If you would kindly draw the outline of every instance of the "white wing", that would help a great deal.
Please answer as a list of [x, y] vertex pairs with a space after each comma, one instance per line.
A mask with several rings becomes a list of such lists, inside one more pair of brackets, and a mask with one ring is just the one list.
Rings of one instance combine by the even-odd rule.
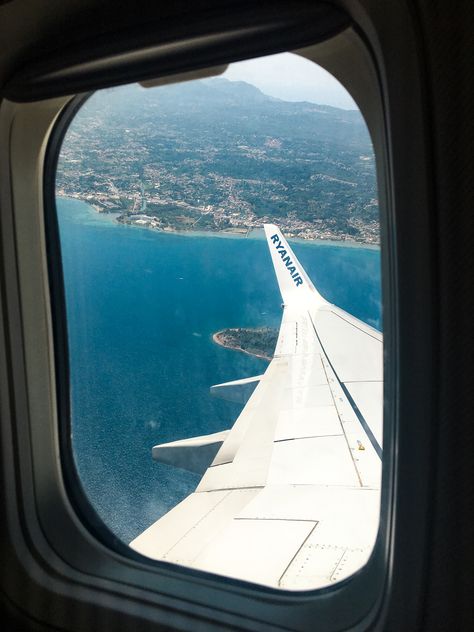
[[147, 556], [253, 582], [293, 589], [320, 588], [352, 574], [366, 562], [374, 544], [378, 527], [382, 434], [382, 337], [380, 333], [328, 302], [318, 293], [277, 227], [267, 224], [265, 231], [284, 304], [284, 311], [275, 355], [263, 376], [212, 387], [232, 399], [250, 397], [230, 431], [154, 447], [154, 458], [203, 473], [202, 479], [194, 492], [132, 542], [131, 547]]

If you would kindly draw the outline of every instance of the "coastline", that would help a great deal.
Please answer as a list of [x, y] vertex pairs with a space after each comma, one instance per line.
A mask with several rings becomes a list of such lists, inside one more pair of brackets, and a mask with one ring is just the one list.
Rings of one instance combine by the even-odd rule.
[[[108, 219], [117, 226], [125, 226], [145, 230], [152, 233], [161, 234], [167, 234], [188, 237], [197, 237], [220, 238], [243, 239], [264, 240], [265, 236], [263, 228], [251, 228], [246, 232], [225, 230], [219, 231], [213, 231], [179, 230], [175, 229], [163, 230], [159, 230], [142, 225], [134, 224], [129, 224], [116, 221], [116, 216], [120, 213], [100, 210], [97, 206], [86, 200], [80, 197], [69, 196], [65, 195], [58, 195], [57, 199], [78, 201], [88, 206], [94, 214]], [[324, 247], [341, 247], [358, 248], [377, 251], [380, 251], [380, 245], [371, 243], [346, 239], [330, 239], [291, 237], [286, 240], [291, 243], [311, 245], [318, 245]]]
[[243, 349], [239, 346], [227, 344], [220, 339], [219, 335], [225, 332], [221, 330], [212, 335], [212, 339], [214, 343], [224, 348], [229, 349], [235, 350], [260, 359], [270, 362], [274, 358], [261, 354], [253, 353]]

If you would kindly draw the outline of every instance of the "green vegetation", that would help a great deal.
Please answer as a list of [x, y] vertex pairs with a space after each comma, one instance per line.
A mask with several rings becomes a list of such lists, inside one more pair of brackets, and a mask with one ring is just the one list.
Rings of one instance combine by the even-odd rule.
[[213, 338], [215, 342], [225, 347], [241, 351], [266, 359], [271, 360], [274, 353], [278, 337], [278, 330], [267, 327], [259, 328], [243, 328], [225, 329], [214, 334]]
[[268, 97], [249, 84], [219, 78], [150, 89], [133, 86], [97, 92], [85, 105], [73, 122], [65, 138], [58, 167], [57, 186], [59, 194], [81, 197], [102, 209], [121, 212], [120, 221], [130, 223], [144, 223], [156, 229], [190, 230], [195, 226], [200, 230], [228, 230], [260, 226], [264, 222], [277, 222], [288, 236], [334, 238], [350, 238], [367, 242], [377, 242], [379, 233], [377, 194], [373, 151], [367, 129], [359, 112], [306, 103], [291, 103]]

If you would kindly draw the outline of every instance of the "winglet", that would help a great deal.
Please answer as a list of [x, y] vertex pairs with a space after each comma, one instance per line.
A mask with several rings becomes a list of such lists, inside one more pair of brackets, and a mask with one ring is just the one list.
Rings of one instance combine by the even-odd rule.
[[267, 241], [282, 297], [284, 303], [288, 304], [302, 299], [315, 301], [319, 303], [326, 303], [325, 299], [318, 292], [294, 254], [288, 243], [277, 226], [272, 224], [266, 224], [264, 227]]

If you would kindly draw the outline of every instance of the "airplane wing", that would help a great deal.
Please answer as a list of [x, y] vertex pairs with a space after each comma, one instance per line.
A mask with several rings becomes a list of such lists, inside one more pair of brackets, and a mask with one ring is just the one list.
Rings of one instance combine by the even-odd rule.
[[318, 292], [277, 227], [266, 224], [265, 232], [284, 305], [282, 321], [274, 357], [263, 375], [213, 387], [214, 392], [238, 401], [241, 396], [249, 399], [230, 431], [156, 446], [153, 450], [156, 459], [200, 472], [203, 476], [196, 490], [129, 544], [146, 556], [244, 580], [287, 589], [315, 589], [343, 579], [363, 566], [371, 553], [378, 529], [382, 447], [383, 340], [380, 333], [325, 300]]

